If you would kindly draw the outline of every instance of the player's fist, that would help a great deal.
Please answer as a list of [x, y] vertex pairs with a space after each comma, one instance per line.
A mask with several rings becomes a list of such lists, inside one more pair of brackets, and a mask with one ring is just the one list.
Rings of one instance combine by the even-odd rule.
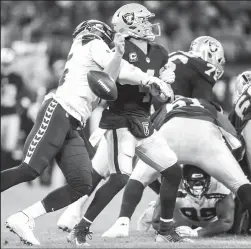
[[164, 102], [172, 102], [174, 99], [174, 94], [172, 89], [170, 85], [163, 81], [159, 81], [161, 82], [151, 84], [150, 93], [158, 99], [159, 101]]
[[175, 231], [182, 237], [198, 237], [198, 233], [197, 230], [195, 230], [187, 226], [180, 226], [176, 228]]
[[123, 55], [125, 51], [125, 37], [120, 33], [116, 33], [114, 37], [115, 52], [116, 52], [121, 55]]
[[164, 81], [169, 84], [173, 83], [175, 80], [175, 74], [174, 72], [175, 68], [173, 68], [173, 64], [175, 67], [175, 64], [171, 62], [169, 63], [168, 63], [164, 66], [164, 70], [160, 73], [160, 79]]

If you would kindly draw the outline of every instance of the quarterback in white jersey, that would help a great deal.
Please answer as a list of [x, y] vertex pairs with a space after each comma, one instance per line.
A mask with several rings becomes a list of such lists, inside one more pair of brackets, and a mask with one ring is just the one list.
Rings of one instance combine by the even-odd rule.
[[[37, 115], [35, 123], [24, 145], [24, 158], [22, 162], [19, 166], [1, 172], [1, 192], [20, 183], [30, 181], [34, 179], [42, 173], [51, 161], [55, 158], [67, 181], [66, 185], [52, 192], [42, 200], [27, 208], [20, 212], [9, 217], [6, 222], [6, 227], [15, 233], [26, 243], [32, 245], [40, 245], [32, 230], [34, 219], [44, 214], [61, 209], [77, 200], [81, 197], [89, 193], [92, 187], [92, 179], [91, 175], [92, 167], [90, 159], [86, 148], [86, 144], [77, 131], [78, 127], [82, 127], [99, 101], [99, 98], [93, 94], [88, 85], [87, 78], [87, 74], [89, 70], [103, 70], [116, 80], [118, 76], [119, 83], [123, 84], [150, 85], [151, 83], [162, 84], [162, 81], [154, 77], [150, 77], [139, 69], [122, 60], [124, 52], [124, 37], [120, 34], [114, 34], [110, 27], [104, 23], [96, 20], [90, 20], [82, 23], [77, 27], [73, 35], [73, 43], [68, 58], [63, 75], [58, 88], [55, 94], [52, 98], [48, 97], [42, 105]], [[114, 40], [115, 52], [110, 51], [108, 45]]]
[[[228, 231], [232, 227], [234, 220], [234, 199], [232, 193], [222, 184], [212, 177], [211, 177], [198, 167], [190, 165], [184, 165], [183, 170], [183, 178], [181, 182], [176, 201], [174, 216], [174, 220], [177, 227], [176, 231], [182, 236], [201, 237], [217, 235]], [[158, 230], [160, 213], [159, 196], [157, 201], [151, 202], [148, 207], [143, 213], [139, 219], [137, 225], [137, 230], [143, 231], [147, 231], [152, 225], [155, 230]]]

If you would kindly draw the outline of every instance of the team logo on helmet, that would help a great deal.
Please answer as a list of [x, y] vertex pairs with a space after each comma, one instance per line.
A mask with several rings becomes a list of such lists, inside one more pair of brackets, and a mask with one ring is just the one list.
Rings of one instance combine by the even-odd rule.
[[134, 21], [134, 13], [127, 13], [123, 15], [122, 18], [124, 22], [128, 25], [132, 25]]
[[213, 53], [218, 51], [219, 47], [215, 42], [209, 41], [209, 48], [212, 53], [213, 51]]

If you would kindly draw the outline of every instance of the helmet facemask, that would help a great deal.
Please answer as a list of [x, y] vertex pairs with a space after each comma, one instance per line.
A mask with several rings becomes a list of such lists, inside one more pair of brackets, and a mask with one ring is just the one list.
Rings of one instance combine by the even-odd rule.
[[153, 24], [148, 20], [156, 15], [152, 13], [150, 15], [146, 16], [141, 16], [135, 17], [135, 19], [133, 25], [129, 28], [134, 30], [133, 31], [132, 37], [134, 35], [136, 35], [135, 39], [136, 38], [144, 39], [150, 41], [154, 41], [154, 40], [156, 36], [160, 36], [161, 32], [160, 31], [160, 27], [159, 23], [155, 23]]
[[183, 183], [186, 190], [189, 194], [197, 198], [202, 198], [204, 194], [208, 191], [210, 184], [210, 176], [201, 170], [197, 171], [198, 170], [194, 170], [190, 171], [190, 168], [189, 171], [185, 174], [183, 174]]

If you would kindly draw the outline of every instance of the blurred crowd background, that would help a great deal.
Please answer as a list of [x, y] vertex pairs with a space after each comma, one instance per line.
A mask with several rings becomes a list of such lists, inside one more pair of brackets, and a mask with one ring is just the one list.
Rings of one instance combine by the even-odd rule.
[[[1, 1], [1, 48], [11, 48], [15, 54], [10, 54], [6, 49], [1, 55], [1, 165], [2, 169], [16, 165], [22, 157], [22, 150], [23, 144], [33, 124], [36, 112], [42, 101], [45, 94], [57, 87], [58, 81], [63, 71], [65, 62], [72, 40], [72, 34], [75, 27], [81, 22], [88, 19], [97, 19], [109, 23], [114, 12], [123, 5], [132, 1]], [[233, 85], [236, 75], [243, 71], [251, 68], [251, 1], [174, 1], [133, 1], [144, 5], [156, 15], [154, 22], [161, 23], [162, 36], [155, 39], [172, 52], [178, 50], [187, 51], [192, 40], [201, 35], [209, 35], [215, 37], [224, 45], [226, 61], [225, 73], [218, 85], [218, 99], [227, 113], [231, 110], [233, 99]], [[40, 179], [42, 185], [50, 185], [52, 167], [49, 167]], [[6, 80], [6, 74], [14, 73], [13, 83]], [[89, 128], [87, 125], [87, 133]]]

